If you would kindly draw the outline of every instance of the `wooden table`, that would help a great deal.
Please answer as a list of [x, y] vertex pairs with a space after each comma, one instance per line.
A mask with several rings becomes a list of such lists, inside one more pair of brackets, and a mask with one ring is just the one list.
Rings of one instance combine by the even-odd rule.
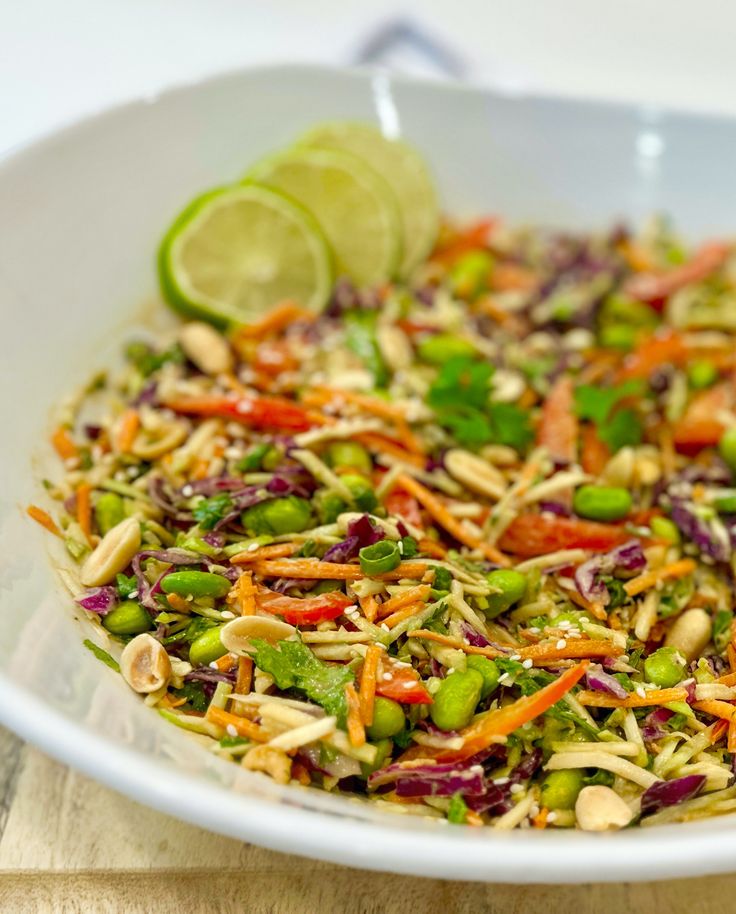
[[405, 914], [478, 914], [520, 914], [527, 911], [537, 914], [660, 914], [731, 914], [736, 908], [736, 875], [671, 882], [607, 886], [592, 884], [575, 887], [482, 885], [370, 873], [280, 854], [215, 835], [143, 807], [57, 763], [0, 728], [0, 913], [5, 914], [118, 914], [199, 914], [203, 912], [262, 914]]

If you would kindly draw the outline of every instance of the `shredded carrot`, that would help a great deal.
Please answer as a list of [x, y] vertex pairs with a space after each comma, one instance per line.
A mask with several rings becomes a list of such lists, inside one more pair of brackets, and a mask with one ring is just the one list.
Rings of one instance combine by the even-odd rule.
[[419, 552], [426, 554], [433, 558], [442, 559], [446, 558], [448, 550], [438, 542], [428, 538], [419, 539], [418, 546]]
[[459, 231], [454, 231], [439, 242], [430, 256], [430, 260], [440, 262], [444, 264], [450, 264], [461, 255], [468, 251], [485, 247], [492, 229], [496, 223], [494, 219], [482, 219]]
[[484, 825], [481, 815], [476, 812], [472, 810], [468, 809], [466, 813], [465, 824], [474, 827], [479, 827]]
[[397, 439], [406, 450], [417, 455], [423, 455], [425, 450], [422, 444], [411, 430], [407, 422], [403, 420], [397, 420], [395, 423], [395, 432]]
[[377, 644], [371, 644], [367, 649], [361, 674], [360, 683], [359, 697], [362, 720], [365, 726], [370, 726], [373, 722], [377, 672], [382, 650]]
[[376, 620], [379, 610], [379, 605], [374, 595], [370, 594], [359, 598], [359, 604], [364, 616], [369, 622], [373, 622]]
[[239, 657], [236, 681], [235, 686], [235, 692], [238, 694], [247, 694], [251, 691], [253, 675], [253, 659], [245, 657]]
[[441, 526], [457, 540], [470, 548], [479, 550], [491, 561], [507, 567], [510, 563], [509, 559], [494, 546], [480, 541], [477, 537], [468, 531], [447, 509], [436, 495], [415, 479], [407, 474], [401, 474], [397, 477], [395, 485], [403, 489], [419, 501]]
[[216, 668], [223, 672], [229, 672], [235, 669], [238, 664], [238, 657], [234, 654], [229, 653], [224, 655], [215, 661]]
[[[568, 641], [562, 648], [555, 644], [536, 644], [515, 650], [522, 660], [531, 659], [535, 665], [546, 665], [559, 660], [580, 659], [592, 659], [611, 656], [617, 656], [623, 653], [623, 649], [609, 641], [597, 640], [576, 639]], [[457, 649], [469, 654], [475, 654], [491, 658], [508, 657], [512, 650], [503, 650], [490, 645], [486, 647], [478, 647], [468, 644], [463, 640], [440, 634], [429, 630], [417, 629], [408, 632], [408, 637], [414, 637], [434, 642]]]
[[366, 740], [365, 728], [361, 715], [361, 707], [359, 697], [352, 682], [345, 685], [345, 694], [348, 708], [347, 719], [347, 726], [348, 734], [351, 745], [357, 748], [365, 744]]
[[630, 268], [637, 272], [648, 272], [654, 270], [654, 264], [647, 250], [640, 244], [631, 239], [628, 239], [619, 243], [618, 247], [619, 251], [627, 262]]
[[92, 487], [86, 483], [82, 483], [77, 487], [76, 494], [76, 511], [77, 521], [88, 543], [92, 546], [92, 516], [91, 495]]
[[408, 451], [397, 442], [379, 433], [365, 432], [355, 436], [355, 440], [362, 444], [372, 452], [384, 454], [414, 466], [418, 469], [424, 469], [427, 460], [421, 455]]
[[191, 608], [189, 603], [182, 597], [174, 593], [166, 594], [167, 601], [173, 610], [180, 612], [190, 612]]
[[730, 703], [723, 700], [711, 699], [698, 701], [692, 703], [692, 707], [703, 712], [722, 719], [730, 721], [736, 713], [736, 705]]
[[130, 452], [139, 429], [140, 425], [140, 417], [138, 411], [134, 409], [128, 409], [122, 414], [115, 439], [115, 446], [117, 451], [124, 454]]
[[382, 604], [379, 609], [378, 614], [379, 617], [387, 616], [409, 604], [419, 601], [424, 602], [429, 597], [431, 590], [431, 585], [417, 585], [419, 586], [409, 588], [397, 594]]
[[366, 575], [357, 564], [345, 564], [326, 562], [316, 559], [286, 560], [268, 560], [254, 563], [253, 569], [254, 573], [263, 577], [294, 577], [307, 579], [361, 580], [367, 577], [376, 580], [388, 581], [405, 579], [421, 579], [430, 567], [421, 561], [404, 561], [391, 571], [378, 575]]
[[288, 300], [278, 304], [269, 311], [258, 321], [239, 327], [233, 336], [232, 341], [234, 345], [245, 340], [261, 339], [266, 336], [279, 333], [293, 323], [298, 321], [302, 322], [306, 321], [313, 322], [317, 316], [315, 312], [305, 309], [293, 301]]
[[581, 464], [584, 471], [598, 477], [603, 471], [611, 455], [610, 449], [599, 437], [596, 427], [591, 424], [584, 424], [581, 429]]
[[503, 292], [510, 291], [528, 291], [536, 287], [539, 281], [537, 275], [531, 270], [513, 263], [498, 263], [491, 274], [491, 285], [494, 290]]
[[546, 807], [542, 807], [537, 815], [532, 818], [532, 824], [534, 828], [541, 829], [546, 829], [548, 822], [549, 811]]
[[732, 672], [721, 676], [716, 679], [716, 682], [728, 686], [736, 686], [736, 672]]
[[79, 456], [79, 451], [77, 446], [72, 439], [66, 427], [60, 426], [54, 432], [51, 438], [51, 442], [59, 457], [64, 460], [73, 459]]
[[736, 649], [732, 643], [727, 644], [727, 657], [730, 667], [732, 671], [736, 671]]
[[209, 474], [210, 461], [207, 459], [202, 457], [198, 457], [194, 460], [189, 473], [189, 479], [196, 481], [206, 478]]
[[736, 752], [736, 717], [732, 717], [728, 723], [727, 750], [732, 753]]
[[574, 603], [587, 611], [596, 618], [600, 620], [606, 620], [608, 616], [602, 603], [595, 601], [591, 601], [575, 591], [567, 591], [565, 595]]
[[255, 598], [256, 590], [253, 584], [252, 577], [252, 572], [248, 570], [243, 572], [239, 577], [228, 595], [227, 602], [237, 607], [242, 616], [256, 615], [256, 605]]
[[713, 745], [718, 742], [727, 732], [729, 728], [730, 721], [722, 719], [718, 719], [711, 727], [710, 741], [712, 746]]
[[307, 767], [295, 760], [292, 765], [292, 778], [298, 781], [303, 786], [310, 786], [311, 782], [311, 777]]
[[393, 613], [387, 616], [383, 619], [381, 624], [386, 626], [388, 629], [392, 629], [401, 622], [421, 611], [427, 605], [423, 602], [415, 602], [404, 606]]
[[183, 698], [174, 699], [170, 693], [166, 693], [160, 701], [159, 704], [164, 707], [174, 709], [186, 703], [187, 699], [182, 697]]
[[280, 543], [261, 547], [253, 551], [245, 550], [235, 555], [230, 560], [232, 564], [248, 564], [268, 559], [286, 558], [299, 548], [299, 544], [295, 543]]
[[210, 705], [205, 715], [208, 720], [226, 730], [230, 726], [235, 729], [236, 733], [243, 738], [254, 740], [260, 742], [266, 742], [271, 738], [261, 726], [243, 717]]
[[400, 420], [406, 421], [406, 411], [396, 405], [382, 399], [354, 391], [338, 389], [322, 386], [314, 389], [315, 393], [324, 397], [324, 402], [333, 402], [337, 404], [343, 401], [375, 416], [392, 421]]
[[589, 691], [581, 691], [576, 696], [579, 702], [585, 706], [608, 708], [633, 708], [667, 704], [674, 701], [686, 701], [688, 696], [687, 690], [683, 688], [670, 688], [646, 691], [644, 698], [636, 693], [631, 693], [624, 700], [601, 692]]
[[635, 596], [653, 587], [661, 581], [668, 579], [685, 577], [695, 571], [697, 565], [693, 559], [686, 558], [652, 571], [646, 572], [626, 582], [624, 588], [628, 596]]
[[35, 521], [47, 530], [56, 536], [62, 537], [61, 532], [55, 522], [46, 511], [35, 505], [29, 505], [26, 510], [28, 515]]

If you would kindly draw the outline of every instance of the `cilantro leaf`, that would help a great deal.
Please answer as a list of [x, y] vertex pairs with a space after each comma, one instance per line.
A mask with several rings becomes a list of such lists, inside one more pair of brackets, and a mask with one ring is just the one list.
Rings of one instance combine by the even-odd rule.
[[599, 438], [613, 451], [618, 451], [622, 446], [639, 444], [642, 437], [642, 425], [635, 411], [629, 408], [617, 408], [619, 403], [625, 398], [641, 393], [643, 388], [642, 383], [637, 380], [631, 380], [620, 385], [608, 388], [603, 388], [591, 385], [582, 385], [575, 390], [575, 404], [578, 417], [595, 423]]
[[212, 497], [205, 499], [198, 504], [193, 510], [193, 516], [203, 530], [212, 530], [219, 521], [223, 519], [233, 506], [232, 498], [226, 493], [220, 493]]
[[476, 448], [493, 441], [493, 432], [488, 418], [478, 409], [455, 404], [452, 409], [439, 409], [436, 413], [437, 421], [452, 433], [458, 444], [468, 448]]
[[198, 681], [190, 681], [183, 684], [182, 688], [174, 690], [178, 697], [184, 698], [191, 709], [198, 712], [202, 712], [206, 711], [209, 704], [209, 700], [204, 690], [203, 683]]
[[531, 427], [529, 413], [512, 403], [498, 403], [494, 402], [489, 405], [489, 415], [494, 443], [506, 445], [520, 451], [524, 451], [534, 438], [534, 433]]
[[459, 791], [453, 795], [450, 801], [447, 812], [447, 821], [454, 824], [464, 824], [468, 813], [468, 807]]
[[448, 360], [441, 368], [429, 391], [427, 398], [428, 404], [434, 408], [451, 407], [455, 410], [458, 406], [471, 407], [481, 411], [487, 406], [490, 380], [494, 370], [492, 364], [468, 357], [458, 356]]
[[598, 426], [598, 435], [603, 442], [607, 444], [612, 451], [616, 451], [625, 446], [636, 446], [641, 442], [643, 432], [641, 423], [636, 413], [631, 409], [626, 408], [619, 410], [605, 423]]
[[120, 599], [128, 599], [132, 593], [136, 592], [138, 585], [135, 575], [127, 576], [124, 574], [120, 573], [116, 575], [116, 585]]
[[347, 667], [326, 664], [319, 660], [306, 645], [297, 641], [280, 641], [277, 649], [261, 639], [251, 640], [256, 649], [255, 662], [258, 668], [273, 675], [279, 689], [294, 688], [305, 693], [307, 697], [323, 707], [326, 712], [337, 717], [340, 725], [344, 726], [347, 715], [347, 704], [345, 696], [345, 686], [354, 680], [354, 673]]

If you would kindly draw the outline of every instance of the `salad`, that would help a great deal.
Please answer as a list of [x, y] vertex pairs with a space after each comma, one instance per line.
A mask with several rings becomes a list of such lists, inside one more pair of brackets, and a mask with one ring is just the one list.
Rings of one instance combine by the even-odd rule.
[[[736, 646], [733, 615], [736, 532], [736, 253], [726, 242], [687, 248], [661, 219], [635, 234], [623, 226], [590, 235], [508, 225], [496, 217], [461, 226], [437, 220], [435, 200], [368, 182], [365, 244], [340, 249], [336, 196], [298, 198], [303, 174], [283, 194], [262, 177], [283, 167], [281, 159], [256, 166], [256, 180], [203, 196], [174, 223], [159, 254], [164, 296], [185, 316], [169, 334], [129, 339], [120, 369], [100, 373], [62, 409], [52, 439], [62, 470], [44, 484], [52, 507], [30, 506], [29, 514], [63, 541], [74, 563], [74, 598], [95, 627], [87, 646], [168, 722], [203, 737], [213, 754], [280, 782], [356, 796], [386, 807], [475, 827], [606, 830], [687, 820], [736, 810]], [[332, 150], [292, 154], [300, 168], [371, 170]], [[252, 218], [272, 231], [254, 258], [243, 246]], [[416, 161], [399, 143], [387, 153], [409, 164], [420, 184]], [[378, 221], [380, 194], [399, 215]], [[232, 247], [203, 243], [207, 231]]]

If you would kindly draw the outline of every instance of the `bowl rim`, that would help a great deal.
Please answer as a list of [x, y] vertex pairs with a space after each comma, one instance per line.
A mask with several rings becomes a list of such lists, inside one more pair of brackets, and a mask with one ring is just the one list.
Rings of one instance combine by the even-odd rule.
[[[160, 761], [119, 744], [74, 721], [0, 672], [4, 700], [0, 705], [0, 723], [57, 760], [139, 802], [203, 828], [276, 850], [355, 867], [432, 878], [519, 883], [561, 883], [635, 881], [730, 872], [734, 867], [732, 850], [724, 838], [736, 832], [736, 818], [731, 816], [651, 829], [634, 829], [604, 836], [573, 832], [500, 832], [489, 829], [456, 829], [444, 823], [428, 828], [425, 820], [404, 818], [401, 827], [389, 812], [380, 823], [351, 816], [346, 802], [345, 815], [300, 807], [303, 788], [284, 788], [285, 796], [292, 792], [296, 802], [278, 803], [257, 796], [237, 794], [197, 776], [180, 773]], [[18, 160], [110, 119], [185, 95], [194, 89], [209, 89], [270, 74], [297, 79], [308, 73], [339, 81], [347, 78], [364, 82], [376, 77], [375, 68], [333, 67], [316, 64], [277, 64], [239, 68], [200, 79], [183, 81], [160, 92], [100, 108], [0, 153], [0, 176]], [[449, 80], [429, 80], [385, 74], [394, 85], [423, 86], [428, 91], [471, 93], [511, 101], [543, 103], [573, 108], [617, 111], [635, 117], [656, 110], [658, 116], [734, 123], [736, 118], [721, 114], [486, 87]], [[693, 840], [698, 840], [698, 852], [693, 854]]]

